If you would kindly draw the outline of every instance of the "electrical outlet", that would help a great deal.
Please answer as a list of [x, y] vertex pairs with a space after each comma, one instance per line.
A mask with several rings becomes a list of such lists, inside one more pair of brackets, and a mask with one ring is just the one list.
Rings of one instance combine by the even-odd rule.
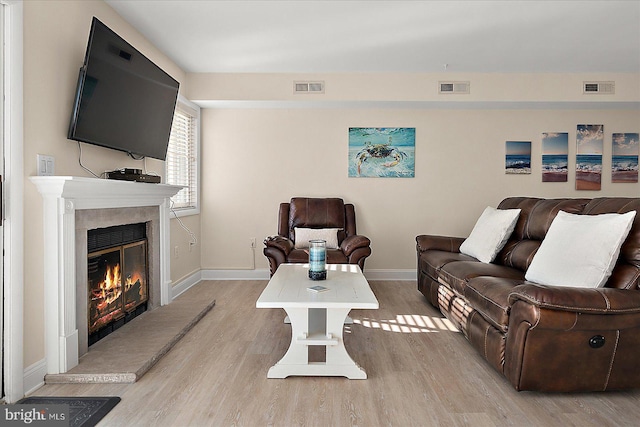
[[256, 248], [256, 238], [254, 237], [253, 236], [250, 240], [250, 247], [252, 248]]
[[174, 249], [174, 256], [175, 258], [179, 258], [179, 246], [175, 246]]

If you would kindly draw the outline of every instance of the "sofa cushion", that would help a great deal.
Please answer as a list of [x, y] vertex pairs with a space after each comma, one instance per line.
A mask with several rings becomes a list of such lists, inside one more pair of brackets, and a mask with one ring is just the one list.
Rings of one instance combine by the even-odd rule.
[[[584, 213], [591, 215], [614, 212], [621, 213], [640, 210], [640, 199], [636, 198], [598, 198], [592, 200], [585, 208]], [[625, 242], [622, 247], [620, 252], [621, 258], [634, 265], [640, 267], [640, 215], [636, 215], [633, 225]]]
[[499, 209], [520, 208], [521, 212], [512, 236], [498, 255], [495, 262], [526, 271], [557, 212], [561, 209], [570, 213], [581, 213], [590, 199], [546, 199], [514, 197], [505, 199], [498, 205]]
[[465, 288], [464, 295], [471, 306], [477, 311], [490, 323], [495, 327], [503, 332], [507, 332], [509, 320], [509, 296], [513, 288], [523, 283], [523, 280], [517, 279], [509, 279], [483, 276], [470, 279]]
[[497, 209], [487, 206], [477, 221], [468, 238], [464, 241], [460, 247], [460, 252], [473, 257], [484, 263], [488, 263], [492, 262], [503, 247], [511, 235], [518, 219], [520, 213], [520, 209]]
[[[605, 286], [608, 287], [622, 289], [640, 289], [640, 215], [636, 215], [633, 225], [626, 240], [620, 250], [620, 258]], [[594, 198], [585, 208], [584, 213], [591, 215], [614, 212], [623, 213], [633, 210], [640, 211], [640, 199], [636, 198]]]
[[439, 270], [445, 265], [451, 262], [460, 261], [475, 261], [474, 258], [457, 252], [453, 252], [437, 250], [428, 250], [421, 253], [419, 259], [419, 269], [437, 281]]
[[440, 270], [438, 276], [438, 281], [442, 284], [450, 288], [460, 295], [464, 295], [465, 288], [468, 280], [480, 276], [491, 276], [501, 278], [524, 280], [524, 272], [520, 270], [500, 265], [483, 263], [475, 261], [461, 261], [446, 263]]
[[496, 261], [506, 266], [517, 268], [523, 271], [527, 270], [533, 258], [541, 243], [539, 240], [533, 240], [525, 239], [523, 240], [512, 240], [507, 243], [499, 255]]
[[543, 240], [558, 212], [562, 211], [573, 214], [577, 214], [582, 213], [590, 199], [548, 199], [539, 201], [532, 209], [525, 227], [523, 239]]
[[617, 260], [621, 247], [631, 228], [636, 212], [632, 211], [624, 214], [576, 215], [560, 211], [551, 225], [526, 274], [526, 279], [537, 283], [556, 286], [583, 287], [602, 287], [609, 277]]
[[544, 199], [527, 197], [509, 197], [500, 202], [497, 209], [521, 209], [519, 217], [511, 237], [510, 239], [521, 240], [523, 237], [524, 230], [530, 214], [533, 209], [538, 202]]

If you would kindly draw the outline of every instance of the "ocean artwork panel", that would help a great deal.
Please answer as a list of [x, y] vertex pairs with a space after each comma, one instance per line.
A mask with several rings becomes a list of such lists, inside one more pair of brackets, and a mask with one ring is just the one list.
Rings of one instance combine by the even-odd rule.
[[348, 177], [354, 177], [411, 178], [415, 177], [415, 128], [349, 128], [349, 152]]
[[505, 173], [508, 174], [531, 174], [531, 141], [506, 141]]
[[568, 182], [568, 133], [547, 132], [542, 134], [542, 182]]
[[638, 160], [640, 152], [639, 149], [639, 133], [612, 133], [612, 183], [638, 183]]
[[603, 125], [577, 125], [576, 144], [576, 190], [590, 190], [597, 191], [601, 190], [602, 164], [602, 157], [604, 137]]

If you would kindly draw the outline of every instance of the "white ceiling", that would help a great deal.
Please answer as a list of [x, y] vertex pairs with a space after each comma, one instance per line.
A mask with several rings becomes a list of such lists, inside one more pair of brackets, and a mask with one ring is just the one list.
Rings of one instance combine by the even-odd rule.
[[640, 72], [640, 0], [618, 1], [473, 1], [196, 1], [106, 0], [120, 15], [187, 72], [323, 73], [338, 72], [440, 72], [446, 70], [453, 72], [577, 72]]

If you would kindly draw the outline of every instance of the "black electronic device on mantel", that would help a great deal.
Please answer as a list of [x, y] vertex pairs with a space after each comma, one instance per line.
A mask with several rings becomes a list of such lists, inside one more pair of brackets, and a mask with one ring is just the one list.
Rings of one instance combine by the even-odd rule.
[[133, 156], [149, 157], [165, 160], [179, 87], [179, 83], [100, 21], [94, 17], [92, 23], [85, 59], [80, 71], [68, 138], [126, 152]]
[[105, 173], [106, 179], [120, 180], [141, 182], [148, 183], [161, 183], [161, 177], [157, 175], [150, 175], [142, 173], [142, 169], [134, 169], [124, 168]]

